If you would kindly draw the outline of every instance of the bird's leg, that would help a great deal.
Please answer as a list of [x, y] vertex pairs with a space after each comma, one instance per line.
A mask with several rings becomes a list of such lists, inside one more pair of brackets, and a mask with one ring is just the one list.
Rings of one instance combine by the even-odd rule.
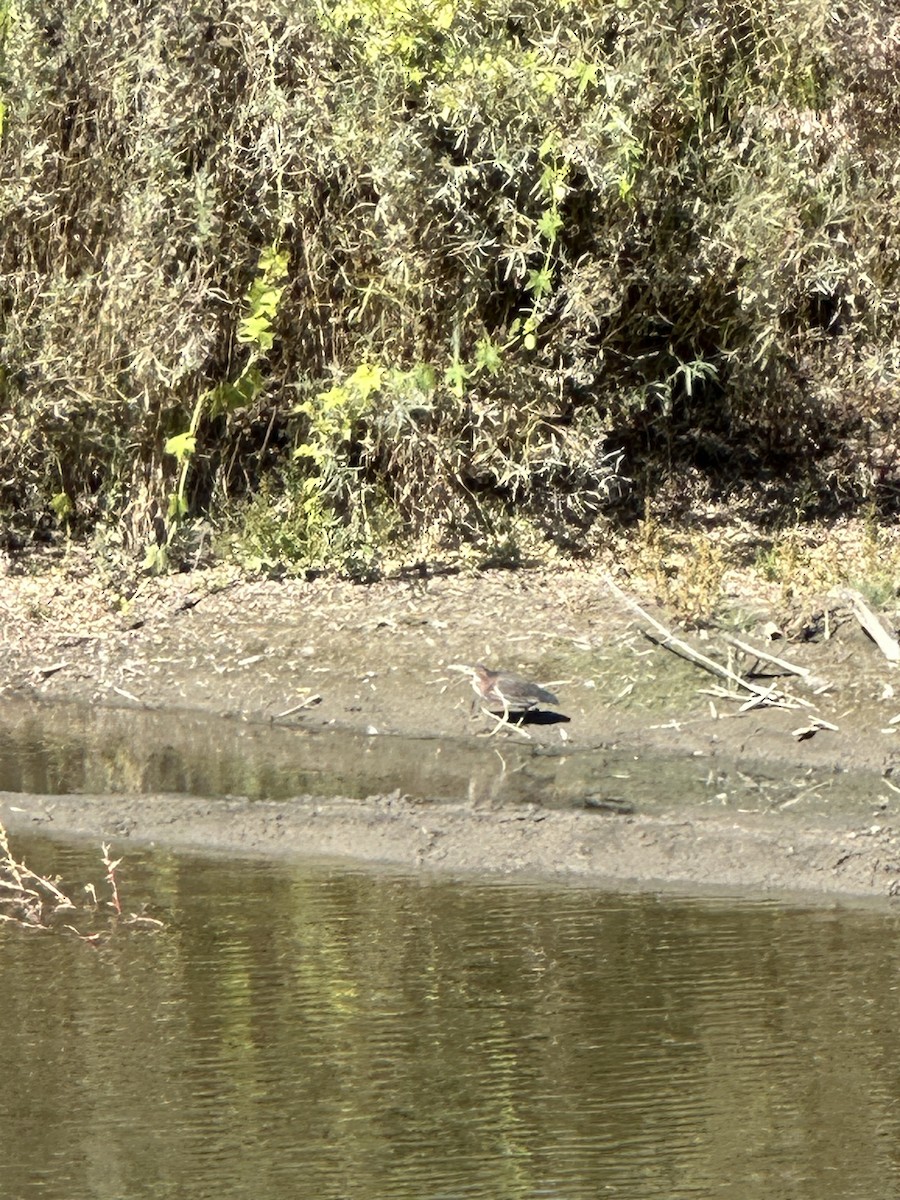
[[490, 737], [495, 736], [500, 729], [506, 727], [511, 731], [520, 735], [527, 740], [532, 740], [530, 734], [519, 726], [513, 726], [509, 720], [509, 710], [504, 701], [504, 712], [503, 716], [499, 716], [492, 712], [487, 708], [483, 706], [481, 712], [495, 722], [494, 728], [485, 736]]

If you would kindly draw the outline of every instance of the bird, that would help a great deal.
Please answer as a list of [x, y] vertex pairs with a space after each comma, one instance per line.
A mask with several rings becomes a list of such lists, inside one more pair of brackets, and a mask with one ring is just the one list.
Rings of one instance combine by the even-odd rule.
[[536, 709], [543, 705], [559, 705], [559, 700], [552, 692], [515, 674], [502, 670], [491, 670], [483, 664], [477, 664], [471, 671], [472, 684], [476, 694], [489, 705], [502, 705], [505, 719], [511, 710], [518, 711], [527, 711]]

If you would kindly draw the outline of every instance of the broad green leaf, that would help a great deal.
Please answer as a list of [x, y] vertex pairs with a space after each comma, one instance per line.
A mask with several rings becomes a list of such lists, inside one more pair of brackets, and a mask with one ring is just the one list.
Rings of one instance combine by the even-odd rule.
[[273, 244], [260, 254], [259, 263], [259, 270], [268, 278], [273, 280], [284, 278], [287, 273], [290, 259], [289, 251], [278, 251], [277, 245]]
[[168, 564], [168, 552], [166, 546], [150, 543], [147, 547], [143, 563], [143, 569], [159, 575], [167, 570]]
[[51, 497], [50, 501], [50, 505], [59, 520], [63, 521], [69, 518], [74, 512], [74, 507], [70, 498], [65, 492], [58, 492]]
[[270, 349], [273, 343], [273, 337], [271, 331], [271, 325], [268, 317], [263, 315], [245, 317], [238, 323], [237, 340], [242, 343], [255, 343], [262, 349]]
[[465, 384], [468, 377], [468, 373], [462, 363], [457, 360], [449, 367], [444, 371], [444, 378], [451, 390], [457, 397], [461, 398], [465, 391]]
[[589, 63], [582, 60], [576, 60], [571, 67], [571, 76], [577, 80], [576, 94], [580, 97], [589, 86], [597, 85], [598, 77], [598, 66], [594, 63]]
[[430, 393], [434, 391], [437, 382], [435, 370], [430, 364], [425, 363], [421, 363], [414, 368], [412, 373], [417, 389], [424, 393]]
[[284, 288], [272, 286], [262, 279], [257, 279], [252, 284], [247, 295], [247, 302], [250, 310], [249, 317], [255, 317], [261, 315], [272, 317], [276, 314]]
[[[320, 402], [321, 409], [325, 412], [329, 412], [335, 409], [341, 408], [347, 405], [349, 398], [347, 390], [343, 385], [336, 385], [328, 390], [317, 394], [316, 400]], [[311, 407], [306, 409], [313, 416], [313, 411]]]
[[324, 460], [325, 456], [324, 452], [321, 446], [309, 443], [303, 443], [294, 450], [293, 455], [295, 459], [306, 457], [311, 459], [318, 464]]
[[196, 436], [188, 431], [168, 438], [164, 446], [164, 452], [175, 456], [179, 463], [190, 457], [196, 451]]
[[188, 508], [184, 497], [177, 493], [171, 493], [168, 499], [167, 515], [170, 520], [180, 519], [187, 515]]

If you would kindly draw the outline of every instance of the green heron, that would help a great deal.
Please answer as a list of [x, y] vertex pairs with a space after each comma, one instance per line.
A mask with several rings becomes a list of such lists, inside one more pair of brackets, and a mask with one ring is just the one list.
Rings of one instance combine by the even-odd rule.
[[559, 701], [553, 693], [514, 674], [501, 670], [492, 670], [481, 664], [477, 664], [472, 670], [472, 684], [477, 695], [490, 705], [501, 705], [504, 711], [504, 718], [508, 717], [510, 710], [525, 711], [536, 709], [541, 705], [558, 705]]

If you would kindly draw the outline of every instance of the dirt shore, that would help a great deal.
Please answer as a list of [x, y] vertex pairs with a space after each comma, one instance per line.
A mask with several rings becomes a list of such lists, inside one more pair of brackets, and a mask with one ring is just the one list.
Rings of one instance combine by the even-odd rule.
[[[0, 734], [4, 748], [0, 816], [8, 828], [110, 839], [121, 850], [124, 839], [231, 853], [328, 856], [412, 868], [557, 877], [602, 883], [890, 897], [900, 882], [900, 794], [891, 779], [899, 721], [893, 668], [837, 600], [793, 624], [758, 596], [739, 637], [810, 672], [787, 678], [735, 651], [725, 630], [682, 634], [698, 651], [741, 670], [756, 687], [776, 686], [797, 707], [743, 706], [750, 693], [712, 694], [722, 682], [648, 639], [653, 627], [609, 591], [600, 571], [574, 570], [415, 577], [363, 586], [343, 582], [246, 580], [216, 570], [147, 583], [125, 603], [98, 576], [70, 566], [36, 575], [6, 574], [0, 597]], [[458, 665], [498, 664], [551, 687], [561, 703], [517, 728], [501, 728], [472, 706], [473, 692]], [[786, 637], [766, 641], [779, 622]]]

